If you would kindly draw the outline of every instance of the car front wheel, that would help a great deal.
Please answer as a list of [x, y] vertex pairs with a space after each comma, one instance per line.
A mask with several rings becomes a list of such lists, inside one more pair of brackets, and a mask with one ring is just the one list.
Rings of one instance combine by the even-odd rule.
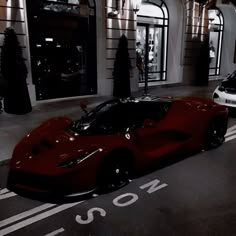
[[224, 134], [225, 136], [226, 130], [224, 123], [219, 120], [215, 120], [213, 121], [212, 121], [208, 129], [206, 144], [206, 149], [212, 149], [217, 147], [224, 143], [225, 139]]
[[100, 191], [105, 192], [109, 192], [120, 188], [126, 185], [130, 182], [131, 174], [131, 162], [126, 159], [123, 155], [117, 155], [117, 154], [114, 156], [109, 156], [103, 164], [99, 174], [98, 181], [98, 186]]

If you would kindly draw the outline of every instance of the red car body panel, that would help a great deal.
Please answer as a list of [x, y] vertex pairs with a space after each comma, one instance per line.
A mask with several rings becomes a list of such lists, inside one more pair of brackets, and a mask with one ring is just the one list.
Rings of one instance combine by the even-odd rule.
[[[172, 104], [164, 118], [157, 122], [150, 121], [146, 127], [138, 128], [134, 131], [104, 135], [76, 136], [72, 133], [68, 132], [65, 128], [73, 121], [65, 117], [52, 118], [35, 129], [18, 143], [15, 148], [9, 165], [10, 169], [10, 173], [14, 173], [14, 187], [29, 190], [35, 192], [50, 192], [53, 187], [61, 190], [65, 193], [71, 193], [81, 191], [88, 191], [96, 187], [97, 183], [97, 176], [105, 157], [116, 150], [124, 149], [130, 151], [134, 158], [134, 170], [139, 171], [150, 165], [154, 160], [172, 153], [179, 155], [184, 152], [189, 152], [202, 149], [204, 145], [206, 135], [206, 131], [211, 121], [218, 116], [224, 117], [226, 125], [227, 124], [228, 112], [226, 108], [216, 104], [212, 101], [207, 99], [188, 97], [181, 97], [177, 98], [168, 98]], [[95, 150], [95, 154], [72, 167], [65, 168], [60, 166], [63, 161], [72, 160], [86, 152], [91, 150]], [[32, 178], [32, 183], [28, 178]]]

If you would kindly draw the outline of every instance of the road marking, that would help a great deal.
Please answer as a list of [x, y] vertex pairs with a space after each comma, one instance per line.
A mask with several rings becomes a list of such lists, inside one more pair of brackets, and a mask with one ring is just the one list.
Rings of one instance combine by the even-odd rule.
[[233, 135], [225, 139], [225, 142], [229, 141], [236, 138], [236, 135]]
[[18, 195], [13, 192], [8, 192], [10, 193], [2, 194], [0, 196], [0, 200], [1, 200], [12, 197]]
[[234, 125], [226, 130], [228, 131], [226, 132], [229, 132], [236, 129], [236, 125]]
[[154, 179], [154, 180], [143, 185], [138, 188], [143, 189], [148, 188], [147, 193], [151, 194], [152, 193], [161, 189], [168, 186], [168, 184], [164, 183], [160, 185], [159, 186], [160, 180], [156, 179]]
[[99, 216], [105, 217], [106, 215], [106, 211], [104, 209], [97, 207], [96, 207], [89, 209], [87, 212], [87, 219], [83, 220], [81, 216], [79, 215], [78, 214], [75, 218], [75, 221], [80, 224], [91, 224], [89, 223], [93, 222], [94, 218], [94, 214], [92, 213], [97, 212], [101, 215]]
[[227, 129], [227, 133], [225, 135], [225, 142], [227, 142], [236, 138], [236, 125], [235, 125], [231, 126], [231, 127]]
[[65, 231], [64, 228], [60, 228], [60, 229], [54, 231], [50, 233], [45, 235], [46, 236], [54, 236]]
[[41, 205], [32, 209], [26, 211], [16, 215], [8, 218], [1, 221], [0, 222], [0, 228], [4, 226], [15, 222], [32, 215], [39, 212], [47, 209], [52, 207], [56, 205], [57, 204], [44, 204], [42, 205]]
[[53, 215], [68, 209], [73, 207], [83, 202], [84, 201], [81, 201], [79, 202], [67, 204], [64, 204], [62, 205], [45, 212], [37, 215], [25, 220], [10, 226], [1, 230], [0, 231], [0, 235], [3, 236], [8, 234], [12, 232], [14, 232], [18, 230], [34, 223], [47, 218]]
[[4, 194], [10, 191], [6, 188], [0, 190], [0, 195]]
[[229, 136], [233, 134], [236, 134], [236, 130], [232, 130], [234, 131], [227, 132], [225, 135], [225, 137]]

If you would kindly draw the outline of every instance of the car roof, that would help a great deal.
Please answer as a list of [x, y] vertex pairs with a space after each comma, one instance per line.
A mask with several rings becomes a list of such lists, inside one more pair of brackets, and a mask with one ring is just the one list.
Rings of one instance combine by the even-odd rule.
[[103, 103], [104, 105], [107, 104], [113, 104], [111, 103], [118, 104], [131, 103], [148, 102], [146, 103], [155, 102], [171, 102], [173, 101], [173, 97], [169, 96], [164, 97], [152, 96], [143, 96], [141, 97], [130, 98], [120, 99], [112, 99], [107, 101]]

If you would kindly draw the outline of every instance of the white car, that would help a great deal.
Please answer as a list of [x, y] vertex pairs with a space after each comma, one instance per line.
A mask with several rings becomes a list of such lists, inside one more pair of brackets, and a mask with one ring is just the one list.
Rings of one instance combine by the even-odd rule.
[[227, 77], [227, 78], [223, 80], [219, 86], [217, 87], [213, 93], [213, 99], [216, 103], [227, 106], [228, 107], [232, 107], [236, 108], [236, 70], [231, 74]]

